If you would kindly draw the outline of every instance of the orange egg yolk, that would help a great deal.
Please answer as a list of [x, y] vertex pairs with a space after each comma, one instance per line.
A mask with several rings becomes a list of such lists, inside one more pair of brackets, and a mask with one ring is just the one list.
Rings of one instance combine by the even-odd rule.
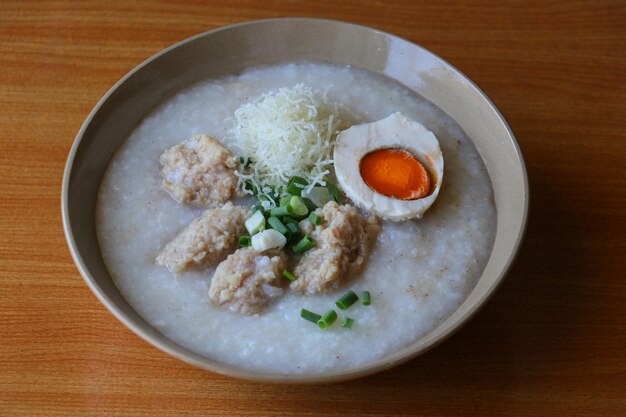
[[360, 162], [360, 174], [367, 185], [377, 192], [386, 196], [404, 200], [413, 200], [425, 197], [430, 193], [431, 180], [428, 172], [422, 163], [410, 153], [404, 150], [387, 148], [376, 150], [365, 155]]

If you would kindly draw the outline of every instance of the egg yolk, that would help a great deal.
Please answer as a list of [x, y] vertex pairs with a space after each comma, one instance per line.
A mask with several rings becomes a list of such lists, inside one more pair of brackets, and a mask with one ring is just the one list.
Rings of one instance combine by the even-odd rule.
[[360, 160], [360, 174], [367, 185], [377, 192], [386, 196], [404, 200], [413, 200], [425, 197], [430, 193], [431, 180], [428, 172], [422, 163], [410, 153], [404, 150], [396, 149], [378, 149], [367, 154]]

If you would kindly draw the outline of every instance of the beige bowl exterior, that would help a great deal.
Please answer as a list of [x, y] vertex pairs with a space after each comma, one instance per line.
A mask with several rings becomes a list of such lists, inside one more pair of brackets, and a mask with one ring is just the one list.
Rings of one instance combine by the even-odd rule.
[[[292, 18], [254, 21], [218, 29], [195, 36], [162, 51], [138, 66], [111, 88], [90, 113], [76, 137], [67, 161], [62, 187], [62, 212], [66, 238], [76, 264], [88, 285], [103, 304], [125, 325], [154, 346], [190, 364], [218, 373], [248, 380], [268, 382], [310, 383], [331, 382], [356, 378], [393, 367], [429, 350], [449, 336], [472, 317], [494, 292], [511, 265], [524, 234], [529, 202], [528, 180], [520, 150], [508, 125], [494, 105], [475, 84], [448, 63], [425, 49], [393, 35], [362, 26], [329, 20]], [[456, 120], [475, 144], [486, 165], [493, 185], [498, 216], [494, 248], [484, 271], [476, 286], [457, 311], [426, 336], [391, 355], [352, 369], [295, 375], [253, 372], [198, 355], [165, 337], [142, 318], [128, 303], [114, 284], [102, 260], [95, 232], [95, 209], [99, 185], [111, 156], [142, 118], [165, 99], [186, 86], [205, 79], [233, 74], [252, 66], [304, 60], [358, 66], [394, 78], [432, 102]]]

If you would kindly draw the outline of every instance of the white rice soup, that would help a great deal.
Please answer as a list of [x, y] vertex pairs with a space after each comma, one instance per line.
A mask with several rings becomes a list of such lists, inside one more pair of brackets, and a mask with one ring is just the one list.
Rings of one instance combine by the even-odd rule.
[[[424, 336], [455, 311], [476, 284], [490, 255], [496, 231], [496, 215], [492, 188], [486, 168], [473, 145], [454, 120], [423, 98], [396, 82], [361, 69], [314, 63], [297, 63], [246, 70], [243, 74], [196, 84], [167, 100], [140, 123], [111, 160], [100, 189], [97, 210], [97, 233], [104, 260], [117, 286], [133, 308], [158, 330], [174, 341], [213, 360], [251, 370], [287, 374], [321, 372], [355, 367], [397, 351]], [[338, 116], [358, 124], [378, 120], [398, 111], [422, 123], [438, 137], [445, 160], [443, 187], [435, 203], [422, 219], [397, 223], [385, 221], [366, 268], [359, 276], [349, 277], [335, 293], [307, 297], [288, 290], [259, 316], [246, 316], [210, 304], [207, 291], [215, 268], [176, 274], [155, 264], [155, 257], [203, 208], [178, 204], [161, 187], [159, 156], [166, 149], [195, 134], [206, 133], [232, 147], [225, 139], [235, 110], [242, 104], [266, 91], [303, 82], [326, 94], [329, 99], [340, 103], [352, 113]], [[355, 318], [353, 329], [344, 329], [337, 324], [325, 331], [299, 317], [302, 307], [321, 314], [334, 306], [334, 301], [348, 289], [370, 291], [372, 298], [371, 306], [356, 304], [339, 315]], [[239, 201], [249, 205], [252, 199]]]

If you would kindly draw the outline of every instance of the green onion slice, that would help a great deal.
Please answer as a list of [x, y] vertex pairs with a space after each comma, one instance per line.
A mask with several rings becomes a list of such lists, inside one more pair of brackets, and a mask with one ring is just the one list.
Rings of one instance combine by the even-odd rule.
[[308, 220], [313, 224], [317, 225], [321, 225], [322, 223], [322, 218], [316, 214], [314, 213], [310, 213], [309, 217], [308, 215]]
[[292, 218], [293, 217], [286, 216], [284, 218], [283, 216], [282, 222], [286, 225], [291, 223], [294, 224], [299, 225], [299, 221]]
[[245, 226], [250, 235], [251, 236], [265, 229], [265, 219], [264, 215], [262, 211], [255, 211], [245, 222]]
[[340, 192], [337, 186], [332, 183], [327, 183], [327, 186], [329, 193], [336, 202], [339, 203], [340, 201]]
[[317, 322], [318, 325], [320, 329], [326, 329], [331, 326], [336, 321], [337, 317], [337, 313], [333, 310], [331, 309], [326, 312]]
[[292, 196], [288, 204], [289, 207], [291, 207], [293, 214], [297, 215], [298, 216], [305, 216], [309, 211], [304, 201], [301, 197], [297, 196]]
[[251, 210], [252, 210], [253, 214], [254, 213], [258, 211], [264, 213], [265, 211], [264, 207], [260, 204], [257, 204], [253, 206]]
[[369, 291], [363, 291], [361, 292], [361, 296], [362, 304], [366, 306], [367, 306], [371, 304], [371, 300]]
[[286, 227], [288, 228], [292, 235], [292, 237], [294, 237], [300, 235], [301, 232], [297, 223], [285, 223]]
[[290, 281], [294, 281], [298, 278], [294, 275], [288, 270], [285, 269], [282, 274], [286, 278]]
[[282, 217], [287, 216], [293, 214], [293, 211], [290, 206], [280, 206], [272, 209], [270, 211], [271, 216], [278, 217]]
[[247, 191], [251, 191], [253, 195], [257, 195], [258, 194], [258, 190], [249, 179], [245, 183], [244, 189]]
[[346, 310], [355, 303], [358, 299], [358, 295], [351, 290], [341, 296], [335, 303], [339, 309], [346, 311], [344, 310]]
[[268, 223], [270, 227], [284, 235], [288, 240], [291, 236], [291, 232], [277, 217], [271, 216], [267, 219], [267, 223]]
[[351, 329], [355, 321], [355, 320], [349, 317], [345, 317], [342, 322], [341, 325], [341, 327]]
[[315, 245], [315, 241], [312, 239], [307, 235], [298, 242], [292, 247], [293, 252], [298, 254], [302, 253], [311, 248]]
[[287, 186], [287, 192], [292, 195], [299, 196], [300, 196], [302, 191], [308, 184], [308, 182], [303, 178], [298, 176], [294, 176], [290, 178], [290, 179]]
[[310, 311], [303, 308], [301, 310], [300, 317], [304, 319], [313, 323], [317, 324], [318, 322], [322, 317], [322, 316]]
[[283, 197], [280, 201], [279, 206], [287, 206], [291, 200], [292, 196], [290, 195]]
[[241, 247], [247, 247], [251, 246], [251, 237], [249, 236], [240, 236], [239, 241], [240, 248]]

